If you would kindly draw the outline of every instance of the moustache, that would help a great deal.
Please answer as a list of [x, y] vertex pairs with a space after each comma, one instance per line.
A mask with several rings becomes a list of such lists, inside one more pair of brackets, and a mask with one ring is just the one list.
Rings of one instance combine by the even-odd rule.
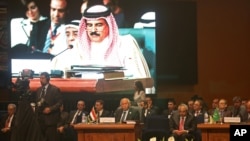
[[92, 36], [93, 35], [100, 36], [100, 34], [99, 34], [95, 31], [93, 32], [91, 32], [90, 35]]

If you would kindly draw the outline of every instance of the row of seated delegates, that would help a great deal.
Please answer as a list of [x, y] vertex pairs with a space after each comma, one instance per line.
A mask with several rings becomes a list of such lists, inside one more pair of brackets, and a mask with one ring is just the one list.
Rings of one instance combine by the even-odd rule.
[[0, 135], [0, 140], [3, 141], [11, 141], [11, 133], [13, 129], [15, 123], [16, 115], [15, 116], [16, 112], [16, 105], [12, 103], [10, 103], [9, 105], [8, 103], [7, 109], [7, 113], [1, 117], [0, 122], [0, 130], [1, 128]]
[[[194, 118], [190, 121], [189, 118], [185, 119], [188, 121], [185, 121], [185, 126], [183, 131], [174, 131], [172, 132], [174, 137], [179, 136], [181, 139], [182, 137], [180, 136], [185, 136], [185, 138], [194, 138], [198, 141], [202, 140], [201, 139], [201, 132], [194, 126], [194, 124], [203, 123], [204, 121], [204, 113], [206, 112], [203, 108], [202, 106], [204, 101], [200, 100], [202, 99], [196, 99], [198, 100], [194, 100], [193, 111], [193, 113], [189, 113], [187, 105], [183, 104], [180, 104], [178, 110], [178, 111], [172, 113], [172, 116], [170, 116], [170, 123], [174, 121], [174, 122], [178, 125], [175, 125], [176, 130], [178, 130], [177, 127], [179, 128], [179, 124], [177, 124], [181, 121], [177, 122], [173, 119], [177, 119], [176, 116], [180, 116], [183, 111], [182, 111], [180, 107], [183, 107], [187, 110], [186, 117], [193, 117]], [[115, 112], [115, 116], [116, 122], [121, 122], [127, 120], [139, 120], [138, 115], [139, 112], [137, 110], [130, 106], [130, 102], [128, 98], [122, 98], [120, 102], [120, 108]], [[250, 102], [248, 102], [248, 108], [250, 112]], [[186, 136], [187, 134], [185, 133], [188, 133], [188, 136]], [[95, 108], [97, 104], [95, 104]], [[170, 125], [170, 129], [172, 129], [171, 127]], [[125, 117], [123, 116], [124, 114], [125, 116]], [[190, 124], [186, 124], [189, 123], [190, 122]], [[145, 109], [147, 108], [146, 106]], [[195, 127], [195, 131], [194, 128]]]
[[27, 46], [31, 45], [30, 44], [30, 34], [33, 27], [33, 24], [39, 21], [42, 21], [47, 19], [47, 17], [43, 16], [41, 12], [40, 14], [40, 3], [37, 1], [39, 0], [20, 0], [20, 4], [21, 2], [24, 10], [23, 13], [25, 18], [13, 18], [11, 21], [11, 47], [14, 47], [19, 44], [23, 44]]
[[[96, 100], [94, 105], [93, 112], [92, 110], [89, 112], [85, 110], [85, 101], [83, 100], [78, 100], [77, 103], [77, 108], [76, 110], [72, 110], [68, 113], [62, 110], [61, 108], [61, 119], [58, 124], [58, 128], [60, 139], [60, 141], [65, 141], [69, 140], [73, 141], [77, 141], [77, 134], [73, 127], [76, 124], [81, 123], [84, 121], [82, 120], [86, 120], [86, 122], [96, 123], [99, 122], [99, 118], [102, 117], [111, 117], [113, 116], [112, 113], [104, 108], [104, 101], [100, 99]], [[82, 119], [83, 118], [83, 114], [85, 114], [85, 118], [87, 119]], [[95, 114], [91, 113], [94, 112]]]
[[120, 5], [120, 0], [84, 0], [81, 6], [81, 13], [85, 13], [83, 12], [89, 7], [95, 5], [105, 5], [109, 7], [110, 7], [112, 13], [114, 17], [118, 27], [119, 28], [125, 27], [126, 23], [125, 20], [125, 16], [123, 10], [123, 9]]
[[208, 114], [212, 117], [217, 109], [219, 115], [222, 119], [220, 120], [223, 120], [223, 117], [240, 117], [240, 121], [243, 122], [247, 122], [248, 120], [247, 104], [242, 104], [242, 102], [241, 97], [237, 96], [236, 96], [232, 98], [233, 105], [231, 105], [231, 106], [227, 104], [227, 100], [223, 98], [222, 99], [216, 98], [213, 99], [212, 104], [212, 108], [208, 110]]

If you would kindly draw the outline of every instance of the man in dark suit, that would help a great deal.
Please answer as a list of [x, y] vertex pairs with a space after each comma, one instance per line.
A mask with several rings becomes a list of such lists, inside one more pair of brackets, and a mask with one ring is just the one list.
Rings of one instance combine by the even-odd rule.
[[148, 96], [146, 96], [145, 100], [146, 100], [148, 105], [147, 110], [147, 116], [150, 115], [158, 115], [160, 110], [158, 106], [154, 105], [152, 97]]
[[61, 106], [63, 102], [61, 94], [59, 88], [49, 83], [50, 81], [50, 77], [49, 73], [45, 72], [42, 72], [40, 75], [40, 82], [42, 86], [38, 88], [36, 96], [37, 106], [38, 106], [37, 110], [38, 114], [38, 118], [41, 129], [46, 139], [46, 141], [58, 141], [57, 130], [57, 124], [60, 118], [60, 106]]
[[146, 117], [151, 116], [158, 115], [160, 110], [159, 109], [158, 107], [153, 104], [153, 101], [151, 97], [150, 96], [146, 96], [145, 100], [147, 104], [146, 104], [147, 106], [142, 109], [140, 117], [141, 118], [141, 122], [144, 122], [146, 118]]
[[96, 100], [95, 105], [96, 114], [100, 117], [110, 117], [111, 115], [110, 111], [109, 111], [105, 109], [104, 108], [104, 101], [100, 99], [98, 100]]
[[77, 133], [74, 129], [74, 125], [82, 122], [83, 114], [85, 114], [86, 119], [84, 120], [87, 120], [88, 113], [85, 109], [85, 101], [83, 100], [78, 100], [77, 103], [77, 109], [75, 110], [70, 111], [68, 122], [68, 124], [64, 126], [64, 129], [65, 131], [68, 136], [69, 140], [73, 141], [77, 141]]
[[78, 100], [77, 105], [77, 109], [75, 110], [70, 111], [69, 118], [68, 124], [69, 123], [72, 127], [74, 124], [81, 123], [82, 121], [82, 116], [84, 113], [86, 117], [87, 117], [89, 113], [85, 110], [85, 101], [83, 100]]
[[115, 121], [118, 122], [125, 122], [127, 120], [132, 120], [139, 121], [140, 119], [139, 111], [138, 110], [131, 107], [131, 104], [129, 99], [127, 98], [122, 98], [120, 101], [120, 108], [117, 109], [115, 113]]
[[223, 122], [224, 117], [232, 117], [232, 112], [228, 109], [227, 100], [222, 98], [222, 99], [219, 100], [219, 105], [218, 106], [220, 118], [221, 122]]
[[[202, 123], [206, 122], [204, 121], [206, 120], [204, 118], [206, 113], [208, 115], [207, 111], [203, 108], [203, 100], [199, 99], [197, 99], [194, 101], [193, 108], [193, 112], [191, 113], [195, 118], [197, 124]], [[195, 139], [196, 141], [200, 141], [202, 140], [201, 131], [202, 130], [198, 129], [195, 132]]]
[[185, 104], [180, 104], [178, 107], [178, 112], [175, 112], [171, 117], [169, 123], [170, 129], [170, 133], [172, 133], [172, 137], [176, 140], [174, 141], [186, 141], [187, 138], [189, 140], [194, 137], [194, 135], [193, 135], [197, 128], [197, 124], [195, 119], [194, 116], [188, 113], [188, 106]]
[[246, 106], [244, 105], [242, 105], [242, 101], [241, 97], [237, 96], [236, 95], [233, 99], [233, 105], [230, 110], [232, 114], [232, 117], [240, 117], [241, 121], [244, 121], [244, 114], [245, 116], [247, 112], [246, 110]]
[[8, 104], [7, 110], [7, 114], [4, 115], [1, 120], [0, 125], [0, 130], [1, 128], [0, 135], [0, 140], [3, 141], [10, 141], [11, 139], [11, 131], [14, 126], [15, 119], [16, 105], [11, 103], [12, 104]]
[[169, 99], [167, 103], [167, 109], [163, 110], [162, 115], [163, 115], [168, 118], [170, 118], [173, 113], [177, 111], [176, 108], [176, 101], [173, 99]]

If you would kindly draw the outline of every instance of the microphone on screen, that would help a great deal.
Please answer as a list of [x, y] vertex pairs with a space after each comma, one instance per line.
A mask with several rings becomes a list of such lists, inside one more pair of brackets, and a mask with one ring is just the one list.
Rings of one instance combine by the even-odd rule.
[[72, 49], [73, 47], [73, 45], [69, 45], [68, 48], [65, 49], [52, 57], [51, 60], [56, 57], [58, 56], [69, 49]]

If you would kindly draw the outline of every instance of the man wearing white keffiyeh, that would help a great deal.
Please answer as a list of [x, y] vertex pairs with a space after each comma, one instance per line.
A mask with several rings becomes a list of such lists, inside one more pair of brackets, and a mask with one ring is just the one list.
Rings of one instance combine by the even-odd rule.
[[96, 5], [90, 7], [86, 9], [81, 20], [79, 27], [78, 38], [79, 42], [79, 46], [82, 50], [82, 53], [84, 65], [114, 66], [125, 67], [125, 76], [136, 78], [142, 78], [151, 77], [150, 75], [148, 66], [135, 39], [130, 35], [120, 36], [119, 33], [118, 27], [114, 18], [109, 8], [103, 5]]

